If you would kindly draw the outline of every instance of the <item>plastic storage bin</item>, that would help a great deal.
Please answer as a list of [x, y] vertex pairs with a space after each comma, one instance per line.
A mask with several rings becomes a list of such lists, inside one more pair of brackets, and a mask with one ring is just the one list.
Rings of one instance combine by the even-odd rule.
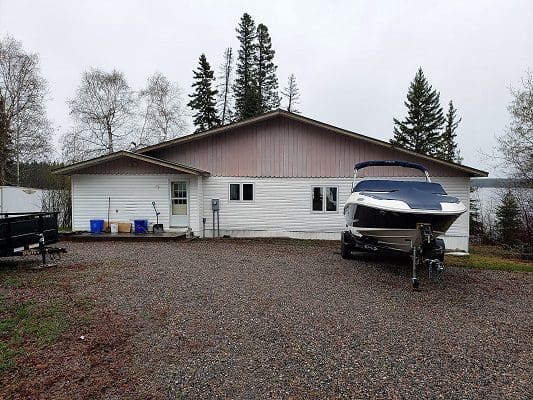
[[90, 220], [90, 232], [93, 233], [99, 233], [103, 231], [104, 220], [98, 220], [94, 219], [96, 220]]
[[147, 233], [148, 231], [148, 220], [144, 219], [140, 220], [134, 220], [134, 232], [137, 233]]

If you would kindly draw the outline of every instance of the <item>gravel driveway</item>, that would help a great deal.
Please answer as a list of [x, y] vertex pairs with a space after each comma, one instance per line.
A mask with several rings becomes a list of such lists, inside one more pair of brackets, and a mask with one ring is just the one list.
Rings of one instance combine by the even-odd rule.
[[144, 371], [136, 389], [148, 397], [173, 398], [381, 398], [512, 399], [532, 398], [532, 300], [533, 276], [519, 273], [449, 269], [440, 283], [422, 282], [422, 292], [411, 291], [409, 262], [390, 264], [377, 260], [341, 260], [337, 243], [278, 240], [222, 240], [167, 243], [66, 243], [69, 251], [62, 264], [83, 266], [76, 270], [75, 294], [89, 297], [136, 324], [129, 343], [134, 349], [134, 367]]

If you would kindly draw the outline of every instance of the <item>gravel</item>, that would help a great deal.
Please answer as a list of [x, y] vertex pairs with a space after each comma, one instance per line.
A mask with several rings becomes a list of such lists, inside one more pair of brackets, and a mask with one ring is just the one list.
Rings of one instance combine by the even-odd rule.
[[136, 323], [130, 342], [134, 350], [134, 366], [144, 373], [135, 386], [142, 396], [166, 398], [370, 398], [521, 399], [532, 398], [533, 274], [449, 268], [440, 282], [421, 281], [422, 291], [411, 291], [409, 260], [389, 262], [381, 259], [341, 260], [338, 243], [280, 240], [248, 240], [222, 239], [167, 243], [66, 243], [69, 252], [61, 264], [79, 266], [68, 271], [77, 275], [75, 292]]

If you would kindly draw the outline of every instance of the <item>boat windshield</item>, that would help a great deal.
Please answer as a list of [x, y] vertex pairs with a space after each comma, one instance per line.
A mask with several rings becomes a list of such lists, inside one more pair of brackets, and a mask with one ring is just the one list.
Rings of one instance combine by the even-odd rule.
[[419, 191], [435, 194], [446, 195], [447, 194], [440, 184], [427, 182], [415, 181], [378, 180], [363, 180], [356, 184], [352, 191], [353, 192], [360, 192], [364, 191], [373, 192], [395, 192], [410, 189], [415, 189]]

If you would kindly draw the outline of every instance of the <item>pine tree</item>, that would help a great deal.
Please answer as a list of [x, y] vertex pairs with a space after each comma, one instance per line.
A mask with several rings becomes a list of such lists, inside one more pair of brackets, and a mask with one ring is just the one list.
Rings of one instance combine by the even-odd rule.
[[444, 160], [454, 162], [461, 163], [462, 159], [459, 153], [456, 140], [457, 135], [455, 132], [462, 118], [457, 119], [457, 111], [453, 104], [453, 101], [450, 101], [447, 113], [446, 112], [444, 130], [441, 135], [441, 142], [438, 157]]
[[419, 68], [414, 78], [409, 87], [407, 95], [407, 100], [404, 104], [408, 110], [407, 115], [403, 121], [394, 118], [394, 137], [390, 142], [394, 145], [398, 146], [424, 154], [432, 156], [438, 156], [440, 144], [440, 137], [445, 120], [442, 109], [440, 105], [440, 94], [430, 86], [421, 68]]
[[231, 83], [233, 66], [233, 51], [231, 47], [228, 47], [224, 52], [223, 58], [225, 63], [221, 66], [219, 79], [220, 83], [218, 86], [218, 100], [219, 116], [221, 124], [222, 125], [229, 123], [233, 120], [232, 99]]
[[501, 203], [496, 209], [496, 228], [500, 239], [503, 243], [510, 244], [515, 244], [521, 229], [520, 210], [518, 204], [511, 191], [512, 190], [507, 190], [507, 191], [502, 198]]
[[192, 99], [187, 105], [197, 112], [193, 116], [193, 121], [196, 128], [196, 132], [203, 131], [219, 125], [221, 120], [217, 116], [215, 96], [219, 91], [212, 89], [212, 85], [215, 79], [214, 74], [206, 58], [205, 54], [202, 54], [199, 59], [199, 66], [197, 71], [193, 71], [193, 76], [195, 81], [192, 85], [195, 90], [194, 94], [189, 95]]
[[299, 102], [299, 90], [296, 83], [296, 79], [294, 74], [291, 74], [288, 79], [287, 86], [280, 93], [287, 98], [287, 111], [294, 113], [299, 113], [299, 110], [296, 109], [296, 106]]
[[238, 54], [236, 73], [236, 77], [233, 88], [235, 99], [235, 112], [237, 120], [241, 120], [258, 115], [261, 111], [260, 100], [255, 79], [256, 74], [255, 69], [255, 63], [257, 51], [256, 38], [256, 29], [254, 21], [249, 14], [245, 13], [242, 17], [238, 27], [236, 30], [238, 39], [240, 43]]
[[259, 24], [257, 28], [257, 50], [254, 61], [255, 65], [256, 80], [259, 101], [260, 103], [260, 112], [263, 113], [279, 107], [280, 101], [278, 93], [278, 82], [276, 74], [277, 67], [273, 62], [275, 52], [272, 48], [272, 44], [268, 29], [264, 24]]
[[472, 238], [477, 238], [477, 240], [480, 240], [484, 233], [484, 228], [480, 213], [479, 204], [479, 199], [472, 195], [477, 192], [477, 188], [471, 187], [470, 192], [469, 230], [469, 233]]

